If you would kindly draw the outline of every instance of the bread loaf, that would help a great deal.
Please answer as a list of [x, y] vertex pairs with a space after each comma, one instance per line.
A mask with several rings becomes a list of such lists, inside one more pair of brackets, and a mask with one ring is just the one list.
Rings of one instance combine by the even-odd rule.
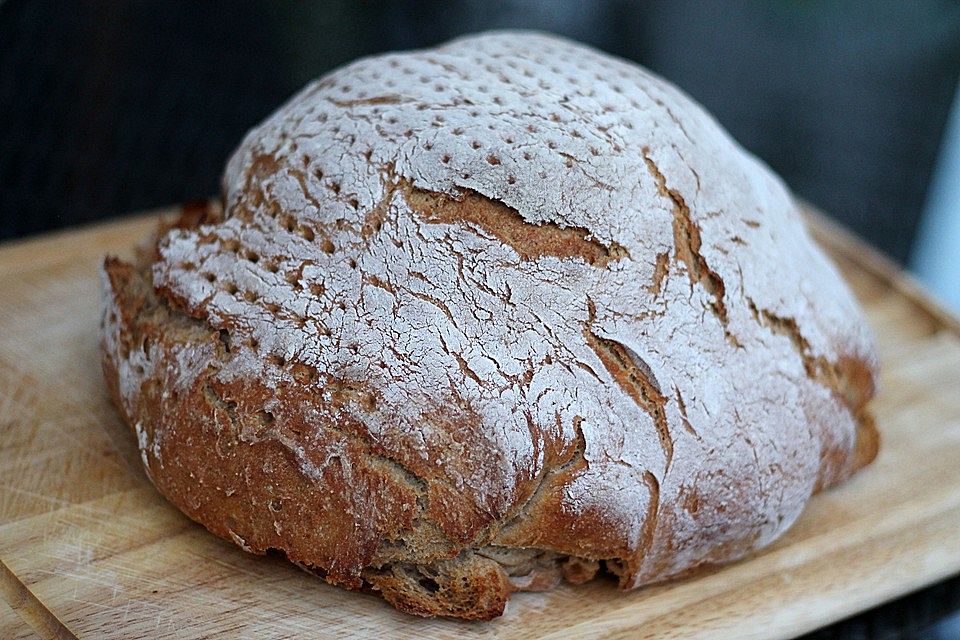
[[509, 32], [466, 37], [433, 49], [361, 59], [311, 84], [248, 134], [225, 168], [222, 205], [188, 210], [130, 264], [110, 257], [103, 263], [103, 366], [118, 407], [136, 434], [147, 475], [169, 500], [209, 530], [256, 554], [274, 549], [335, 585], [371, 591], [409, 613], [487, 619], [500, 614], [511, 591], [547, 589], [564, 579], [578, 584], [608, 571], [627, 589], [677, 576], [704, 565], [729, 562], [770, 543], [792, 525], [814, 493], [841, 481], [874, 457], [878, 439], [866, 406], [873, 393], [878, 362], [865, 321], [834, 267], [809, 238], [790, 192], [770, 170], [738, 146], [700, 107], [668, 83], [632, 64], [552, 36]]

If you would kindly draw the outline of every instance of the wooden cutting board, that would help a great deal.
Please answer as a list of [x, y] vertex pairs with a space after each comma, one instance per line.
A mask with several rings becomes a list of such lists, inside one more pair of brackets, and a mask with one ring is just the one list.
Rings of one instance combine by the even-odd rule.
[[837, 261], [865, 308], [878, 337], [884, 369], [875, 408], [884, 443], [877, 461], [847, 484], [816, 497], [793, 530], [770, 549], [748, 560], [671, 584], [621, 594], [608, 580], [546, 593], [514, 595], [503, 618], [486, 624], [423, 619], [402, 615], [376, 598], [330, 587], [279, 559], [251, 557], [186, 519], [154, 490], [143, 474], [133, 438], [111, 407], [101, 379], [97, 353], [98, 262], [105, 252], [124, 253], [153, 227], [153, 215], [0, 247], [0, 561], [0, 638], [45, 636], [98, 638], [295, 637], [418, 638], [430, 637], [605, 638], [675, 637], [772, 638], [799, 634], [960, 572], [960, 325], [873, 251], [815, 215], [810, 226]]

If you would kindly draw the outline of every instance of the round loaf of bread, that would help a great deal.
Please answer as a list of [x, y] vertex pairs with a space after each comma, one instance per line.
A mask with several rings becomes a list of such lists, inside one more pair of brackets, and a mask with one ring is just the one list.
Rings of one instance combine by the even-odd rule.
[[814, 492], [839, 482], [874, 457], [878, 440], [865, 406], [873, 394], [877, 360], [865, 321], [834, 267], [809, 238], [796, 203], [779, 178], [738, 146], [695, 102], [637, 65], [550, 36], [511, 32], [466, 37], [434, 49], [362, 59], [313, 82], [248, 135], [227, 165], [222, 206], [188, 211], [131, 264], [110, 258], [104, 264], [103, 365], [119, 409], [135, 431], [147, 474], [169, 500], [209, 530], [256, 554], [273, 548], [334, 584], [376, 592], [404, 612], [481, 619], [499, 616], [511, 591], [550, 588], [562, 579], [580, 583], [606, 570], [628, 589], [734, 559], [769, 544], [793, 524]]

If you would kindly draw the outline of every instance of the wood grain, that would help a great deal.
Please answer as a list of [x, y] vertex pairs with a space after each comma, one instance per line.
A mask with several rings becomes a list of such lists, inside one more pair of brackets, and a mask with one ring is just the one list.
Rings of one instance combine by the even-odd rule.
[[773, 638], [797, 635], [960, 571], [960, 323], [930, 300], [914, 282], [840, 228], [814, 215], [809, 224], [821, 243], [828, 248], [863, 303], [879, 341], [884, 368], [875, 408], [884, 443], [877, 461], [850, 482], [815, 498], [794, 529], [770, 549], [748, 560], [682, 581], [623, 594], [607, 580], [541, 594], [515, 594], [504, 617], [489, 624], [423, 620], [400, 614], [376, 598], [331, 588], [276, 557], [255, 558], [212, 536], [167, 504], [143, 475], [134, 441], [110, 405], [101, 379], [96, 348], [98, 293], [97, 266], [103, 253], [125, 253], [154, 227], [156, 214], [0, 247], [0, 559], [8, 570], [0, 573], [6, 605], [0, 603], [1, 637], [241, 637], [274, 638], [309, 636], [422, 638], [426, 637], [597, 638]]

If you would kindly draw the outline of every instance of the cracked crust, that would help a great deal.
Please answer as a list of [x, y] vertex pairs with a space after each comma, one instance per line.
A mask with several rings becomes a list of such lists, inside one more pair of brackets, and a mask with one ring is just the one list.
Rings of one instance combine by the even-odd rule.
[[136, 433], [147, 474], [165, 496], [211, 531], [256, 554], [274, 549], [335, 585], [371, 591], [411, 614], [486, 619], [500, 614], [511, 591], [551, 588], [561, 580], [582, 583], [605, 569], [626, 589], [688, 573], [701, 565], [729, 562], [770, 543], [793, 523], [813, 493], [844, 479], [875, 456], [878, 438], [866, 406], [874, 391], [877, 364], [872, 341], [852, 296], [807, 234], [790, 194], [771, 172], [737, 146], [700, 108], [671, 86], [638, 67], [563, 40], [524, 32], [467, 37], [434, 49], [358, 61], [312, 84], [249, 134], [227, 165], [223, 207], [190, 208], [131, 264], [108, 258], [103, 265], [103, 365], [115, 402]]

